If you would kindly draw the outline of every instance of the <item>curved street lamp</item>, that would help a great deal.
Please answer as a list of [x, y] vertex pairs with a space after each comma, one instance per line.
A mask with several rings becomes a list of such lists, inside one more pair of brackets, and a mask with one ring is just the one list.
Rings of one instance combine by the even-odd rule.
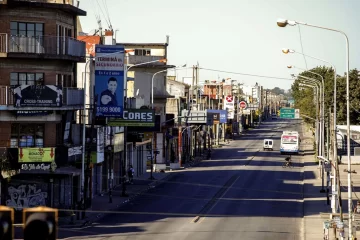
[[[351, 171], [351, 154], [350, 149], [351, 151], [350, 140], [350, 111], [349, 76], [349, 40], [347, 35], [343, 31], [339, 30], [306, 23], [294, 20], [278, 19], [276, 24], [280, 27], [286, 27], [287, 25], [294, 26], [298, 24], [307, 26], [321, 29], [336, 32], [341, 34], [345, 37], [346, 47], [346, 92], [347, 114], [347, 149], [348, 167], [347, 172], [348, 170], [348, 204], [349, 224], [348, 222], [349, 230], [349, 237], [353, 239], [353, 235], [352, 210], [352, 194]], [[335, 163], [337, 163], [337, 159], [335, 159]], [[343, 220], [341, 216], [341, 223]], [[336, 115], [335, 113], [334, 111], [334, 115]], [[335, 152], [337, 152], [337, 148], [336, 150]], [[333, 130], [336, 131], [336, 129]], [[336, 99], [336, 94], [335, 97]]]
[[[320, 116], [321, 127], [321, 131], [325, 136], [325, 123], [324, 125], [325, 119], [325, 113], [324, 96], [325, 88], [324, 84], [324, 80], [323, 76], [315, 72], [293, 66], [290, 65], [286, 67], [292, 70], [292, 68], [301, 70], [309, 72], [320, 77], [322, 82], [322, 90], [323, 88], [322, 95], [322, 111], [320, 112], [321, 118]], [[322, 153], [325, 153], [325, 146], [324, 141], [325, 137], [323, 136], [321, 136], [321, 149]], [[329, 153], [326, 154], [329, 155]], [[323, 154], [324, 156], [326, 155], [324, 154]], [[329, 158], [328, 155], [327, 157]]]

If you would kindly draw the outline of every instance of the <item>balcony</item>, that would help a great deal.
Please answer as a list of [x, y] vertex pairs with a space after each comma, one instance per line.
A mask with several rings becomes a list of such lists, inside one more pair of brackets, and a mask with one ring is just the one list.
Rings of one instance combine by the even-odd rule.
[[7, 1], [7, 3], [9, 7], [29, 7], [36, 8], [36, 7], [40, 8], [55, 9], [59, 9], [65, 12], [76, 15], [81, 16], [86, 16], [86, 11], [80, 9], [79, 7], [80, 1], [78, 0], [5, 0], [5, 5]]
[[[165, 58], [165, 56], [143, 56], [133, 55], [129, 55], [127, 58], [127, 64], [132, 65], [144, 63], [154, 61], [160, 60]], [[154, 62], [144, 65], [140, 66], [143, 67], [148, 67], [153, 68], [160, 67], [164, 67], [166, 66], [166, 62]]]
[[[54, 85], [21, 85], [16, 87], [10, 86], [0, 86], [0, 110], [22, 110], [26, 111], [35, 110], [76, 110], [83, 109], [83, 98], [84, 90], [82, 89], [66, 87], [64, 88], [58, 87]], [[19, 99], [18, 95], [21, 95], [21, 98]]]
[[22, 36], [11, 36], [5, 33], [0, 33], [0, 57], [17, 58], [36, 58], [47, 59], [68, 60], [72, 61], [85, 62], [85, 58], [86, 54], [85, 47], [86, 43], [70, 37], [41, 36], [28, 37]]

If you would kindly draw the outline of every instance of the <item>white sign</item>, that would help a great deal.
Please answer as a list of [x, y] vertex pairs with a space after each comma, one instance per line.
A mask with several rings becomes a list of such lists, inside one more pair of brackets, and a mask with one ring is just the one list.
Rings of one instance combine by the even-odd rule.
[[300, 117], [300, 110], [299, 109], [295, 109], [295, 114], [294, 118], [297, 119], [301, 118]]
[[224, 100], [223, 109], [228, 111], [228, 119], [234, 119], [234, 97], [231, 95], [227, 95], [229, 96], [226, 96]]
[[240, 112], [244, 115], [250, 115], [251, 114], [250, 109], [245, 109]]
[[73, 147], [68, 149], [68, 155], [69, 157], [82, 154], [82, 146], [77, 146], [79, 147]]
[[21, 166], [21, 170], [42, 170], [47, 171], [45, 170], [50, 170], [51, 164], [49, 163], [46, 164], [44, 163], [40, 164], [22, 164]]
[[119, 133], [114, 135], [114, 153], [120, 152], [124, 150], [124, 133]]
[[97, 163], [100, 163], [104, 161], [104, 141], [105, 127], [99, 127], [97, 130], [97, 159], [96, 157]]

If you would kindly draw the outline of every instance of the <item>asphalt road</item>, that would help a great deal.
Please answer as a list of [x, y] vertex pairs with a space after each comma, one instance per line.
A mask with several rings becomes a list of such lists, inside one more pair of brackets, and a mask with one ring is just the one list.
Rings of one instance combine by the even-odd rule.
[[[229, 146], [215, 150], [211, 160], [204, 161], [196, 167], [186, 170], [178, 171], [170, 181], [160, 185], [128, 204], [120, 208], [118, 212], [107, 216], [91, 226], [80, 229], [59, 229], [59, 239], [121, 240], [125, 239], [138, 240], [155, 240], [184, 239], [201, 240], [224, 239], [262, 239], [303, 239], [303, 178], [301, 156], [294, 156], [295, 168], [281, 168], [285, 157], [279, 153], [280, 137], [283, 130], [300, 130], [300, 122], [296, 120], [292, 121], [285, 121], [280, 119], [263, 123], [258, 129], [251, 130], [247, 134], [232, 142]], [[263, 151], [263, 138], [271, 138], [275, 140], [274, 151]]]

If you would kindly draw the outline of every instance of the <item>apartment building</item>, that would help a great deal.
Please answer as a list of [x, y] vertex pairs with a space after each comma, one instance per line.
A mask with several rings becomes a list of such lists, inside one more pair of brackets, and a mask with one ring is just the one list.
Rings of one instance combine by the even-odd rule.
[[19, 212], [22, 208], [43, 205], [65, 208], [72, 208], [78, 202], [79, 170], [74, 167], [74, 159], [81, 154], [81, 150], [71, 142], [71, 131], [70, 127], [74, 117], [74, 111], [81, 109], [83, 104], [83, 89], [77, 88], [76, 63], [85, 61], [85, 43], [76, 39], [78, 16], [85, 16], [86, 12], [79, 8], [79, 2], [75, 0], [2, 0], [0, 4], [0, 149], [7, 166], [2, 165], [2, 172], [9, 170], [15, 170], [17, 174], [7, 181], [1, 181], [1, 204], [13, 207]]
[[[158, 150], [160, 152], [155, 157], [155, 163], [165, 163], [164, 139], [165, 133], [164, 127], [166, 119], [166, 105], [167, 99], [173, 97], [166, 91], [167, 75], [167, 69], [175, 67], [171, 65], [167, 65], [166, 61], [161, 61], [168, 58], [167, 56], [169, 41], [168, 35], [165, 43], [116, 43], [119, 45], [123, 45], [127, 53], [125, 61], [129, 69], [127, 73], [127, 98], [133, 98], [132, 106], [138, 106], [137, 102], [143, 104], [141, 107], [155, 108], [156, 120], [155, 127], [145, 127], [141, 128], [137, 127], [128, 127], [128, 142], [136, 141], [140, 143], [146, 143], [150, 140], [142, 133], [153, 132], [154, 143], [153, 148]], [[137, 137], [134, 135], [140, 135], [145, 137]], [[132, 151], [131, 147], [129, 147], [128, 152]], [[127, 162], [131, 161], [129, 158]]]

